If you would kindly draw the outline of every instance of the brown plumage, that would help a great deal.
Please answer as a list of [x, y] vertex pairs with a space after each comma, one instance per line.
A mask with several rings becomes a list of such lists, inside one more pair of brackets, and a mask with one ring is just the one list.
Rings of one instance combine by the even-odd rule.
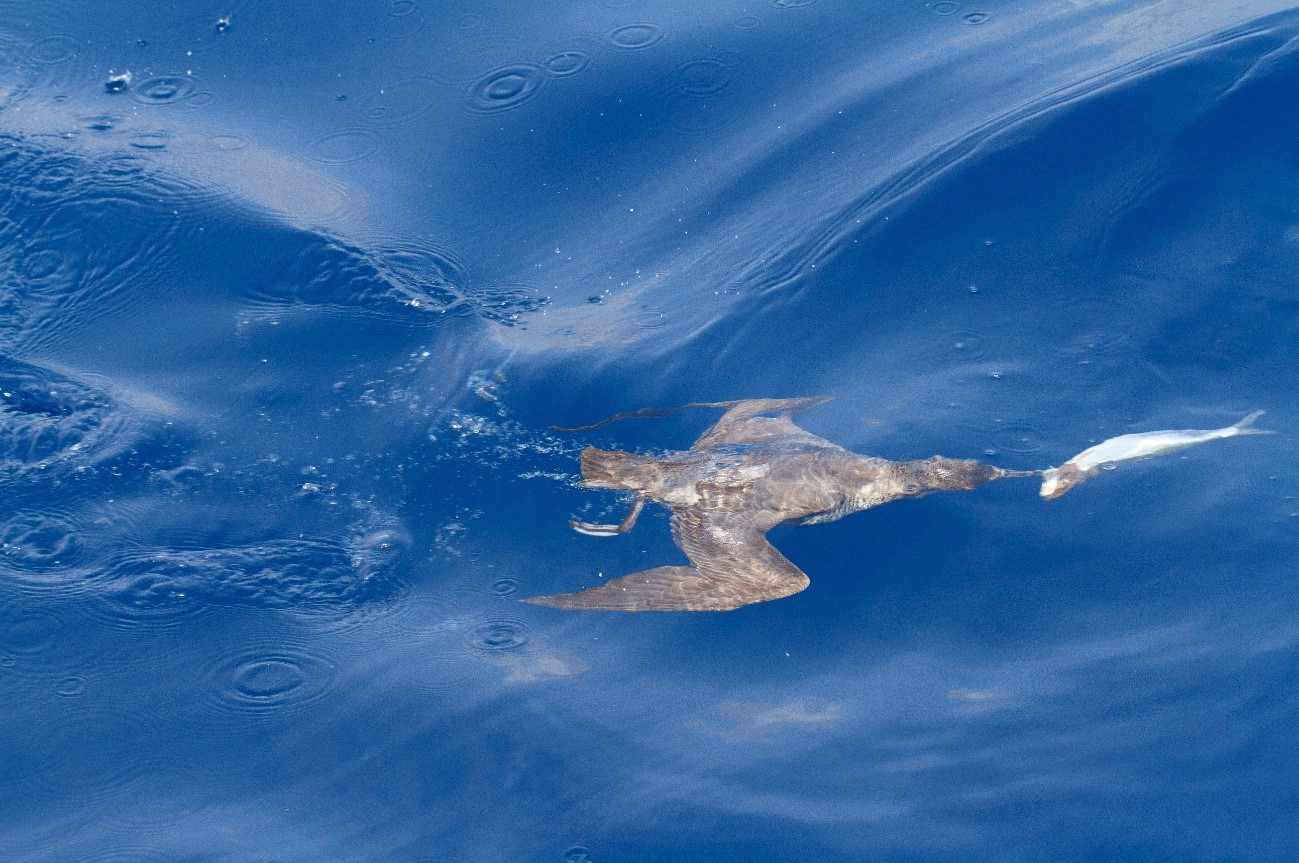
[[720, 611], [792, 595], [806, 588], [810, 579], [767, 541], [765, 533], [780, 523], [817, 524], [904, 497], [917, 497], [935, 490], [970, 490], [997, 478], [1040, 475], [1038, 471], [1008, 471], [977, 462], [936, 457], [902, 463], [853, 453], [795, 426], [791, 415], [826, 402], [829, 396], [691, 404], [678, 408], [643, 410], [620, 414], [596, 424], [571, 431], [589, 430], [626, 417], [661, 416], [691, 407], [724, 407], [727, 413], [686, 452], [671, 453], [665, 459], [588, 447], [581, 453], [582, 487], [631, 491], [637, 494], [632, 510], [620, 525], [597, 525], [571, 520], [574, 529], [594, 535], [615, 535], [632, 529], [646, 499], [670, 508], [673, 539], [690, 560], [690, 565], [660, 566], [575, 593], [533, 597], [524, 601], [557, 608], [630, 611], [663, 610]]

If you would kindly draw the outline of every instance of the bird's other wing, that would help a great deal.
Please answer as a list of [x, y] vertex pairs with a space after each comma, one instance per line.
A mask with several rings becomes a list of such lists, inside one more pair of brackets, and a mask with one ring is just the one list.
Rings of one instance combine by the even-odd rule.
[[[695, 451], [730, 445], [755, 444], [799, 444], [816, 447], [832, 447], [836, 445], [797, 426], [791, 419], [792, 415], [832, 400], [830, 395], [785, 399], [751, 399], [733, 403], [717, 423], [702, 434], [692, 447]], [[775, 413], [774, 417], [762, 416]]]
[[661, 418], [696, 408], [724, 408], [727, 412], [714, 428], [726, 423], [749, 418], [764, 413], [778, 413], [788, 416], [832, 400], [833, 396], [816, 396], [785, 399], [755, 399], [709, 402], [694, 402], [677, 406], [661, 408], [649, 407], [618, 413], [592, 424], [573, 427], [551, 425], [552, 429], [565, 432], [580, 432], [594, 430], [625, 419], [642, 418]]
[[767, 541], [765, 533], [770, 526], [746, 513], [715, 513], [693, 507], [677, 509], [672, 516], [673, 538], [692, 563], [687, 566], [662, 566], [612, 580], [601, 586], [574, 593], [529, 598], [530, 603], [565, 609], [637, 611], [727, 611], [755, 603], [782, 598], [804, 590], [810, 579]]

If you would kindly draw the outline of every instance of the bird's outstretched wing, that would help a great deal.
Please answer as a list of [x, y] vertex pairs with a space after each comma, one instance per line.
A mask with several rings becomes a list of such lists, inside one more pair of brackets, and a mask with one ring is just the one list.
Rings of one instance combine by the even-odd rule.
[[[763, 444], [800, 444], [806, 446], [830, 448], [837, 446], [797, 426], [791, 419], [792, 415], [832, 400], [830, 395], [785, 399], [750, 399], [732, 403], [717, 423], [702, 434], [692, 447], [695, 451], [730, 445]], [[773, 417], [761, 416], [764, 414], [777, 414]]]
[[528, 598], [527, 602], [562, 609], [637, 611], [727, 611], [754, 603], [782, 598], [802, 591], [809, 583], [808, 577], [769, 543], [764, 534], [771, 525], [754, 520], [750, 514], [708, 512], [695, 507], [677, 509], [671, 519], [673, 538], [692, 563], [687, 566], [662, 566], [612, 580], [601, 586], [574, 593]]
[[636, 418], [661, 418], [696, 408], [724, 408], [727, 412], [713, 428], [766, 413], [778, 413], [787, 416], [832, 400], [834, 396], [815, 396], [784, 399], [752, 399], [712, 402], [694, 402], [666, 408], [645, 408], [618, 413], [595, 423], [583, 426], [571, 427], [552, 425], [552, 429], [565, 432], [578, 432], [594, 430], [622, 420]]

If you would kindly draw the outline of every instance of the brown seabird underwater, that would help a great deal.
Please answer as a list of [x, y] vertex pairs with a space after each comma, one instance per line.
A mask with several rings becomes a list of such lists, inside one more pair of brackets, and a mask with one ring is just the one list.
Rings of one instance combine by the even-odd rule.
[[1001, 478], [1040, 476], [1040, 471], [1008, 471], [975, 461], [940, 457], [898, 462], [850, 452], [793, 424], [791, 415], [831, 400], [826, 396], [785, 399], [759, 399], [691, 404], [675, 408], [641, 410], [617, 415], [596, 424], [566, 431], [586, 431], [623, 418], [662, 416], [692, 407], [726, 408], [726, 413], [685, 452], [671, 452], [664, 458], [587, 447], [581, 452], [582, 487], [635, 492], [631, 512], [617, 525], [597, 525], [570, 519], [571, 527], [583, 533], [614, 536], [631, 530], [647, 499], [670, 509], [672, 537], [690, 561], [689, 565], [661, 566], [615, 579], [580, 592], [533, 597], [524, 601], [562, 609], [637, 611], [661, 610], [722, 611], [796, 594], [808, 586], [809, 578], [766, 540], [766, 533], [779, 524], [822, 524], [871, 507], [940, 490], [964, 491]]

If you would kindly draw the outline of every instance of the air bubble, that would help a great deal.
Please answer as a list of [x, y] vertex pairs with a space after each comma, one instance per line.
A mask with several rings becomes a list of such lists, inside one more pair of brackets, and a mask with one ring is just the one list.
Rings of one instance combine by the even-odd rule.
[[946, 337], [944, 344], [944, 352], [948, 358], [966, 362], [980, 359], [987, 355], [987, 344], [981, 335], [975, 332], [966, 330], [959, 330], [953, 332]]
[[517, 580], [512, 578], [501, 578], [492, 583], [491, 590], [494, 595], [501, 597], [506, 597], [512, 595], [517, 592], [518, 586]]
[[157, 105], [175, 103], [184, 100], [193, 94], [196, 86], [192, 78], [185, 75], [162, 75], [142, 82], [135, 90], [135, 99], [141, 103]]
[[111, 94], [115, 94], [126, 92], [129, 88], [132, 77], [131, 72], [125, 72], [111, 75], [105, 80], [103, 88], [106, 93]]
[[347, 546], [352, 569], [362, 581], [368, 581], [376, 577], [385, 577], [395, 569], [409, 550], [411, 538], [403, 532], [389, 528], [382, 528], [355, 537]]
[[940, 0], [931, 7], [934, 12], [939, 15], [946, 16], [954, 14], [959, 7], [958, 3], [951, 0]]
[[118, 116], [109, 114], [98, 115], [83, 117], [79, 120], [87, 130], [97, 132], [108, 132], [113, 130], [122, 122], [122, 118]]
[[983, 12], [974, 12], [964, 15], [962, 19], [965, 23], [972, 25], [979, 25], [989, 20], [990, 14]]

